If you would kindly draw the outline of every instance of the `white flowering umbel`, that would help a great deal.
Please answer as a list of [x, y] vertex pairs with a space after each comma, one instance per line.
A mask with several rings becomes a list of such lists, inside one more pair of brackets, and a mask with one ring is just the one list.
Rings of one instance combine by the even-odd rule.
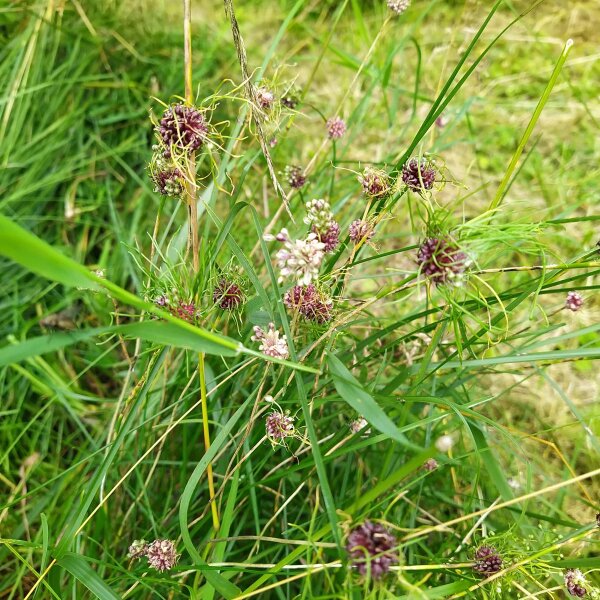
[[258, 326], [254, 326], [254, 335], [251, 337], [252, 341], [260, 341], [259, 350], [266, 355], [276, 358], [285, 359], [289, 358], [289, 352], [286, 335], [280, 336], [280, 332], [276, 329], [274, 323], [269, 323], [267, 331]]
[[318, 232], [325, 232], [334, 220], [330, 205], [325, 199], [314, 199], [306, 202], [305, 204], [307, 215], [304, 219], [305, 223]]
[[319, 270], [321, 266], [325, 252], [325, 244], [319, 240], [318, 234], [312, 232], [304, 239], [291, 240], [285, 227], [277, 236], [265, 235], [264, 238], [268, 241], [276, 240], [281, 242], [285, 245], [276, 253], [277, 265], [280, 271], [279, 283], [287, 279], [294, 279], [297, 285], [307, 285], [318, 278]]

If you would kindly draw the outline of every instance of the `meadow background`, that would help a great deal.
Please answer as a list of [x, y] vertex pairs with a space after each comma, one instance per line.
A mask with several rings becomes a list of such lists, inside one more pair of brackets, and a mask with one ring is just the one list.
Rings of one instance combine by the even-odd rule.
[[[352, 272], [352, 292], [339, 303], [353, 317], [337, 329], [298, 333], [298, 361], [321, 371], [320, 376], [251, 360], [207, 355], [207, 387], [220, 386], [209, 398], [210, 427], [220, 443], [212, 457], [222, 522], [215, 532], [208, 502], [200, 408], [189, 411], [199, 400], [195, 353], [125, 337], [68, 337], [138, 316], [120, 296], [87, 291], [39, 276], [45, 269], [44, 251], [17, 250], [38, 268], [1, 258], [0, 333], [0, 598], [564, 598], [563, 569], [580, 568], [598, 583], [598, 534], [594, 532], [600, 478], [586, 475], [598, 468], [600, 359], [596, 207], [599, 188], [600, 9], [595, 1], [545, 1], [516, 22], [493, 46], [417, 146], [445, 166], [449, 181], [435, 196], [436, 206], [461, 222], [486, 213], [569, 37], [575, 42], [511, 179], [498, 221], [521, 224], [527, 242], [483, 226], [480, 258], [490, 307], [468, 305], [470, 298], [456, 295], [456, 304], [424, 284], [352, 314], [353, 309], [416, 270], [413, 249], [426, 234], [417, 197], [402, 200], [380, 223], [375, 242]], [[180, 2], [88, 0], [3, 1], [0, 11], [0, 212], [92, 272], [146, 300], [166, 280], [182, 285], [187, 271], [177, 258], [185, 247], [187, 214], [183, 203], [156, 195], [146, 173], [154, 137], [149, 114], [183, 93], [183, 28]], [[327, 196], [345, 228], [365, 210], [355, 175], [367, 164], [394, 166], [408, 147], [448, 77], [493, 6], [481, 1], [417, 1], [393, 20], [380, 0], [316, 1], [238, 0], [235, 7], [251, 70], [266, 65], [264, 76], [302, 89], [304, 101], [271, 152], [278, 173], [290, 164], [313, 165], [304, 199]], [[235, 318], [210, 313], [207, 327], [253, 346], [251, 325], [268, 323], [267, 306], [277, 304], [266, 256], [254, 247], [279, 207], [239, 89], [234, 102], [220, 101], [212, 119], [244, 135], [224, 140], [230, 153], [217, 159], [218, 188], [205, 163], [200, 230], [204, 241], [200, 296], [210, 288], [215, 265], [246, 258], [252, 286], [248, 308]], [[193, 0], [193, 79], [199, 99], [241, 83], [240, 68], [222, 3]], [[397, 533], [402, 566], [381, 583], [364, 582], [349, 569], [343, 548], [348, 530], [366, 519], [383, 520]], [[175, 569], [162, 575], [126, 557], [133, 539], [174, 539], [181, 556]], [[275, 448], [264, 438], [264, 394], [270, 393], [297, 418], [298, 438]], [[348, 425], [358, 416], [353, 398], [363, 392], [375, 399], [397, 426], [395, 439], [373, 427], [354, 435]], [[472, 570], [473, 550], [488, 537], [503, 552], [508, 573], [483, 585]], [[531, 2], [506, 1], [492, 18], [462, 72]], [[324, 143], [324, 121], [340, 108], [349, 130], [333, 153]], [[325, 350], [336, 355], [361, 383], [361, 392], [342, 393]], [[43, 322], [63, 310], [76, 329], [65, 332]], [[562, 309], [568, 290], [583, 295], [585, 304], [577, 313]], [[157, 257], [165, 270], [148, 285], [147, 256]], [[234, 239], [236, 250], [207, 251], [209, 241]], [[433, 442], [446, 434], [454, 440], [449, 452], [438, 452]], [[434, 472], [420, 468], [429, 455], [440, 463]], [[14, 348], [28, 338], [40, 338], [17, 356]], [[302, 204], [295, 196], [290, 207], [302, 224]], [[306, 360], [303, 351], [320, 338], [321, 347]], [[547, 263], [564, 266], [546, 271], [524, 268]], [[294, 228], [283, 211], [277, 225]], [[65, 346], [41, 353], [58, 340]], [[498, 296], [507, 313], [492, 306]], [[484, 512], [502, 501], [510, 506]]]

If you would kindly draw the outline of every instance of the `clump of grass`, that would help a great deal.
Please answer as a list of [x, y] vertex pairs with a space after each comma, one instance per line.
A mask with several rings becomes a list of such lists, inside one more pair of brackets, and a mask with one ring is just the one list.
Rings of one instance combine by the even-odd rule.
[[[565, 594], [594, 597], [596, 590], [597, 441], [593, 411], [576, 403], [551, 376], [554, 365], [589, 364], [599, 356], [596, 325], [576, 321], [592, 311], [599, 256], [593, 243], [558, 248], [551, 231], [580, 218], [550, 202], [545, 212], [522, 202], [517, 191], [533, 162], [548, 158], [525, 149], [566, 61], [568, 46], [539, 90], [528, 127], [489, 174], [479, 161], [477, 183], [455, 148], [464, 140], [451, 131], [462, 126], [474, 148], [479, 139], [467, 92], [470, 79], [494, 61], [497, 40], [485, 45], [496, 21], [529, 22], [531, 14], [514, 15], [498, 1], [486, 14], [444, 84], [446, 69], [422, 60], [428, 49], [419, 35], [436, 3], [384, 3], [372, 10], [358, 2], [306, 9], [299, 2], [284, 17], [271, 45], [243, 42], [248, 28], [230, 0], [225, 3], [233, 41], [225, 77], [212, 77], [205, 56], [217, 70], [222, 38], [193, 36], [192, 3], [184, 1], [183, 35], [136, 47], [114, 29], [118, 49], [98, 47], [96, 18], [115, 28], [114, 15], [73, 2], [73, 11], [20, 12], [20, 39], [33, 50], [23, 55], [17, 42], [2, 52], [21, 67], [0, 71], [11, 92], [3, 109], [6, 169], [0, 187], [6, 191], [0, 248], [11, 277], [1, 327], [8, 341], [0, 350], [0, 382], [6, 397], [2, 459], [5, 493], [2, 587], [11, 598], [61, 597], [68, 588], [75, 597], [330, 598], [524, 597]], [[534, 421], [525, 409], [503, 414], [513, 389], [535, 378], [546, 380], [568, 409], [569, 422]], [[131, 56], [142, 88], [147, 63], [160, 74], [160, 82], [120, 97], [117, 114], [106, 93], [93, 103], [86, 88], [120, 90], [123, 81], [110, 65], [124, 57]], [[316, 59], [296, 50], [298, 65], [276, 64], [295, 38], [294, 21], [329, 29], [322, 41], [308, 44]], [[42, 110], [28, 99], [52, 84], [78, 108], [67, 114], [58, 99]], [[57, 58], [69, 47], [61, 35], [63, 21], [87, 49], [62, 63]], [[40, 189], [51, 199], [66, 194], [68, 212], [30, 202]], [[343, 48], [345, 28], [359, 33], [361, 56]], [[46, 149], [30, 154], [44, 140], [67, 162], [51, 168]], [[150, 121], [144, 119], [150, 96], [160, 97]], [[429, 90], [423, 69], [442, 83]], [[409, 72], [410, 43], [419, 57]], [[57, 60], [41, 61], [38, 45]], [[405, 79], [395, 74], [402, 55]], [[88, 75], [97, 60], [104, 70]]]

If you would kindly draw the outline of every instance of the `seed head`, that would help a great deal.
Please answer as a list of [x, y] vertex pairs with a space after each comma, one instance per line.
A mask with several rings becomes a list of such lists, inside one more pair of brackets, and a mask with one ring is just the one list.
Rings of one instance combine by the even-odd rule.
[[274, 239], [284, 243], [284, 247], [276, 253], [277, 264], [280, 271], [279, 283], [288, 278], [294, 278], [298, 285], [308, 285], [313, 279], [317, 279], [319, 271], [325, 253], [325, 244], [320, 241], [316, 233], [310, 233], [305, 240], [291, 240], [285, 227], [277, 236], [265, 235], [264, 239], [270, 241]]
[[245, 295], [240, 286], [224, 277], [221, 277], [217, 283], [213, 291], [213, 302], [223, 309], [231, 311], [237, 309], [245, 300]]
[[352, 241], [356, 244], [362, 241], [369, 242], [374, 234], [374, 229], [368, 221], [359, 219], [352, 222], [349, 227], [349, 236]]
[[564, 580], [567, 590], [571, 596], [580, 597], [584, 597], [587, 595], [586, 580], [582, 572], [578, 569], [570, 569], [565, 571]]
[[388, 196], [391, 191], [391, 183], [389, 175], [383, 170], [367, 167], [358, 178], [365, 195], [370, 198], [380, 198]]
[[270, 322], [267, 331], [258, 326], [253, 327], [254, 335], [251, 337], [252, 341], [260, 341], [259, 350], [269, 356], [282, 359], [287, 359], [289, 356], [289, 352], [287, 343], [287, 339], [285, 335], [280, 336], [279, 331], [275, 329], [275, 325]]
[[389, 571], [390, 566], [398, 562], [398, 555], [395, 549], [397, 542], [396, 537], [380, 524], [368, 521], [356, 527], [348, 537], [346, 549], [350, 556], [351, 562], [358, 570], [361, 575], [365, 575], [369, 570], [373, 579], [378, 579]]
[[387, 2], [388, 8], [394, 12], [399, 15], [406, 11], [410, 4], [410, 0], [388, 0]]
[[497, 551], [493, 546], [483, 545], [478, 548], [475, 553], [475, 564], [473, 568], [475, 571], [486, 577], [500, 571], [504, 565], [501, 557]]
[[402, 171], [402, 179], [406, 186], [413, 191], [418, 192], [425, 190], [429, 190], [433, 188], [437, 174], [437, 170], [433, 162], [426, 158], [410, 158], [404, 165]]
[[313, 227], [313, 231], [318, 237], [319, 241], [324, 244], [324, 251], [327, 253], [333, 252], [339, 244], [339, 240], [340, 228], [338, 223], [334, 221], [329, 223], [328, 228], [324, 231], [318, 231], [314, 225]]
[[570, 291], [567, 295], [565, 303], [565, 307], [570, 310], [574, 312], [578, 311], [582, 307], [584, 303], [584, 299], [579, 293], [574, 291]]
[[146, 554], [150, 567], [162, 572], [169, 570], [175, 566], [179, 557], [176, 550], [175, 544], [170, 540], [156, 540], [148, 546]]
[[305, 286], [295, 286], [288, 291], [284, 297], [284, 304], [292, 311], [296, 311], [306, 319], [317, 323], [322, 324], [331, 320], [333, 304], [332, 300], [320, 292], [313, 283]]
[[427, 471], [433, 471], [438, 468], [438, 464], [436, 460], [432, 458], [431, 458], [424, 462], [422, 468]]
[[292, 188], [296, 189], [300, 189], [306, 184], [307, 180], [300, 166], [287, 166], [285, 169], [285, 175], [288, 183]]
[[461, 277], [471, 262], [468, 257], [453, 241], [448, 238], [428, 238], [421, 245], [417, 254], [417, 263], [422, 274], [438, 285], [460, 282]]
[[171, 158], [173, 147], [180, 152], [191, 154], [201, 147], [206, 139], [208, 131], [208, 125], [203, 113], [197, 107], [180, 104], [174, 104], [166, 109], [160, 122], [156, 129], [164, 145], [163, 154], [165, 158]]
[[329, 139], [339, 139], [343, 137], [346, 131], [346, 124], [344, 120], [337, 116], [331, 118], [327, 121], [326, 126], [328, 133]]
[[127, 556], [131, 559], [138, 559], [146, 555], [149, 547], [148, 543], [144, 540], [134, 540], [129, 547]]
[[277, 442], [294, 434], [294, 430], [293, 417], [278, 411], [274, 411], [268, 415], [265, 420], [265, 425], [267, 437], [273, 442]]

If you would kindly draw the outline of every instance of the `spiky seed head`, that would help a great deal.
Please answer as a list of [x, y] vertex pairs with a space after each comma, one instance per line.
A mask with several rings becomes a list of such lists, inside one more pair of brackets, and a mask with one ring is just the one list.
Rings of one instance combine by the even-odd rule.
[[338, 116], [330, 118], [327, 122], [326, 126], [329, 138], [337, 140], [343, 137], [346, 131], [346, 125], [345, 121]]
[[203, 112], [195, 107], [182, 104], [173, 104], [166, 109], [156, 129], [163, 143], [163, 154], [165, 158], [171, 158], [174, 149], [176, 152], [191, 154], [200, 148], [206, 139], [208, 132], [208, 125]]
[[214, 303], [224, 310], [232, 311], [240, 307], [243, 303], [245, 299], [245, 295], [241, 287], [237, 284], [225, 277], [221, 277], [216, 284], [213, 291], [213, 299]]
[[389, 175], [383, 170], [370, 167], [366, 167], [363, 172], [358, 178], [365, 195], [370, 198], [380, 198], [388, 196], [391, 191], [391, 181]]
[[146, 554], [150, 567], [162, 572], [169, 570], [175, 566], [179, 557], [174, 542], [170, 540], [154, 540], [148, 547]]
[[487, 577], [488, 576], [498, 572], [503, 568], [503, 560], [494, 546], [484, 545], [478, 548], [475, 553], [475, 564], [473, 568], [475, 571]]
[[303, 172], [301, 167], [297, 166], [287, 166], [285, 169], [285, 175], [288, 183], [292, 188], [296, 189], [300, 189], [307, 183], [307, 179]]
[[359, 219], [352, 222], [349, 227], [349, 236], [351, 240], [356, 244], [364, 240], [364, 242], [369, 242], [374, 234], [374, 229], [368, 221]]
[[397, 541], [394, 535], [381, 524], [365, 521], [365, 523], [354, 528], [348, 537], [346, 547], [352, 565], [356, 567], [361, 575], [365, 575], [369, 570], [373, 579], [378, 579], [388, 572], [391, 566], [398, 562]]
[[567, 569], [564, 574], [564, 582], [568, 592], [571, 596], [580, 597], [585, 597], [587, 594], [586, 580], [582, 572], [578, 569]]
[[284, 299], [284, 303], [290, 310], [298, 313], [308, 320], [321, 324], [330, 321], [332, 317], [333, 301], [324, 294], [319, 291], [313, 283], [305, 286], [296, 285], [286, 292]]
[[406, 11], [410, 4], [410, 0], [388, 0], [387, 3], [389, 9], [395, 13], [399, 15]]
[[437, 170], [433, 161], [424, 157], [420, 159], [413, 157], [408, 160], [404, 165], [402, 171], [402, 180], [408, 188], [415, 192], [419, 192], [432, 189], [435, 183], [437, 175]]
[[574, 312], [578, 311], [584, 304], [584, 300], [580, 293], [574, 291], [570, 291], [567, 295], [565, 302], [565, 307], [570, 310]]
[[274, 411], [268, 415], [265, 420], [265, 426], [267, 437], [273, 442], [277, 442], [294, 434], [294, 420], [291, 416], [278, 411]]
[[462, 276], [471, 262], [469, 258], [451, 239], [445, 237], [439, 238], [427, 238], [421, 245], [417, 254], [417, 264], [419, 265], [421, 274], [433, 281], [437, 285], [441, 285], [455, 283], [460, 283]]
[[131, 559], [138, 559], [146, 555], [149, 547], [148, 543], [144, 540], [134, 540], [129, 547], [127, 556]]

